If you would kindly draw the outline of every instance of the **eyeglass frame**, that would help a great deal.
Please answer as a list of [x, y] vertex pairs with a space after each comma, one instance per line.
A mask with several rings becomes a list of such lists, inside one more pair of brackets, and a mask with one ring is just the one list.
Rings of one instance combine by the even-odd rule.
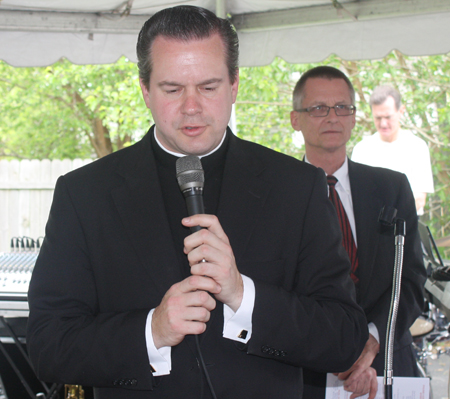
[[[308, 112], [310, 117], [324, 117], [328, 116], [331, 108], [333, 108], [337, 116], [350, 116], [355, 114], [357, 109], [355, 105], [349, 104], [351, 105], [345, 104], [339, 104], [332, 107], [331, 107], [325, 105], [321, 105], [313, 106], [307, 108], [295, 109], [296, 112]], [[310, 113], [312, 109], [322, 107], [327, 109], [327, 113], [325, 115], [315, 116]], [[336, 106], [338, 110], [339, 108], [340, 107], [351, 107], [351, 109], [352, 113], [344, 115], [340, 115], [336, 112]]]

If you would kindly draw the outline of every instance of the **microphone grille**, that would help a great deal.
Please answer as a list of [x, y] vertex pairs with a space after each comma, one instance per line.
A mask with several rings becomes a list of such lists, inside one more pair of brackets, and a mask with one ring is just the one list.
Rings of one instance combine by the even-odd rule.
[[180, 187], [184, 187], [186, 184], [195, 183], [199, 185], [203, 186], [204, 180], [204, 173], [201, 162], [199, 157], [190, 155], [183, 157], [179, 158], [176, 162], [176, 166], [177, 180]]

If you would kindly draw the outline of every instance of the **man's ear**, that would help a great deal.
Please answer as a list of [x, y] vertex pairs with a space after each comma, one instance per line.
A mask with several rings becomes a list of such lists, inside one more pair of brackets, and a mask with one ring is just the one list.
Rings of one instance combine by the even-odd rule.
[[290, 114], [291, 125], [295, 131], [301, 131], [301, 124], [299, 118], [299, 113], [295, 111], [291, 111]]
[[237, 68], [236, 71], [235, 80], [233, 84], [231, 85], [232, 97], [232, 103], [234, 104], [236, 100], [238, 92], [239, 80], [239, 68]]
[[144, 82], [140, 77], [139, 82], [144, 100], [147, 107], [148, 108], [150, 108], [149, 91], [148, 87], [147, 87]]

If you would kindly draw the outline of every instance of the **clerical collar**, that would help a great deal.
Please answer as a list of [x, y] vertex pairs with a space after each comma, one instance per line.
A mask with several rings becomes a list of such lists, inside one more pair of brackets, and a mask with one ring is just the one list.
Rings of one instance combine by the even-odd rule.
[[[161, 149], [166, 152], [174, 156], [179, 157], [183, 157], [187, 155], [171, 151], [165, 148], [158, 139], [156, 133], [156, 128], [154, 128], [153, 131], [153, 135], [156, 142]], [[198, 156], [199, 158], [206, 157], [212, 154], [218, 150], [222, 145], [225, 140], [227, 131], [225, 131], [223, 135], [222, 139], [218, 146], [208, 153], [203, 155]]]

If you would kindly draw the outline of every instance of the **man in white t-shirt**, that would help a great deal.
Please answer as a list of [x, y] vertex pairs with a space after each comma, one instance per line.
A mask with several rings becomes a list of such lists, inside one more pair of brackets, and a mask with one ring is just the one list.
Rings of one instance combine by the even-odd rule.
[[400, 121], [405, 109], [401, 102], [401, 97], [399, 92], [391, 86], [377, 86], [370, 99], [370, 103], [377, 132], [371, 136], [365, 138], [355, 146], [352, 155], [353, 161], [373, 166], [385, 167], [406, 174], [412, 189], [415, 198], [418, 215], [422, 215], [427, 193], [433, 193], [434, 189], [429, 150], [426, 142], [409, 131], [401, 129]]

